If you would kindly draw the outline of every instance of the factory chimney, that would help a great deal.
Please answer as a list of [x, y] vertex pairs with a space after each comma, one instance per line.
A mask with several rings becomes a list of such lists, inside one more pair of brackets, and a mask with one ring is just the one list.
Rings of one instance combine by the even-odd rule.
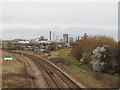
[[49, 38], [51, 42], [51, 32], [50, 30], [50, 36], [49, 34], [50, 37]]
[[78, 35], [78, 39], [79, 41], [79, 37]]

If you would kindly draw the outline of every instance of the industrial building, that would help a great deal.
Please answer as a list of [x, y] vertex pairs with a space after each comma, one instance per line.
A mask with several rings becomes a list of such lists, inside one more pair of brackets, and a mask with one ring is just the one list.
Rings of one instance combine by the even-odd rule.
[[69, 42], [70, 44], [74, 43], [74, 38], [72, 37], [69, 38]]
[[63, 40], [64, 42], [68, 42], [68, 34], [63, 34]]

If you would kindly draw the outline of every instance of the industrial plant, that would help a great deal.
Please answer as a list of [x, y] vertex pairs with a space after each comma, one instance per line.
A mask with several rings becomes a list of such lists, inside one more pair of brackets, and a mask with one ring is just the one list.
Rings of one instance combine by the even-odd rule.
[[[10, 40], [6, 42], [7, 41], [3, 41], [3, 42], [0, 46], [1, 49], [17, 50], [32, 51], [37, 51], [48, 52], [60, 49], [73, 47], [78, 40], [79, 40], [79, 35], [78, 38], [69, 37], [69, 34], [64, 33], [62, 38], [57, 38], [59, 37], [55, 38], [54, 36], [54, 32], [53, 34], [51, 30], [49, 33], [49, 38], [44, 37], [46, 36], [41, 36], [37, 38], [29, 39], [31, 40], [22, 39], [18, 39]], [[85, 32], [84, 36], [86, 37], [87, 35]]]

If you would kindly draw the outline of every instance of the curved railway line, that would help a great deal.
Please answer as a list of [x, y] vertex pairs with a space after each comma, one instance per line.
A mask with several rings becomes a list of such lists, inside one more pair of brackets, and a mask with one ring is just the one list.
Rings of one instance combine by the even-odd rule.
[[74, 89], [81, 90], [84, 88], [84, 89], [86, 88], [74, 80], [70, 78], [72, 77], [69, 76], [65, 74], [67, 73], [65, 73], [58, 68], [57, 67], [46, 60], [45, 60], [42, 58], [32, 55], [18, 52], [13, 52], [17, 54], [23, 55], [27, 58], [33, 61], [36, 65], [40, 71], [41, 71], [47, 85], [47, 88], [51, 88], [50, 89], [54, 88], [58, 88], [60, 90], [62, 88], [68, 88], [72, 90]]

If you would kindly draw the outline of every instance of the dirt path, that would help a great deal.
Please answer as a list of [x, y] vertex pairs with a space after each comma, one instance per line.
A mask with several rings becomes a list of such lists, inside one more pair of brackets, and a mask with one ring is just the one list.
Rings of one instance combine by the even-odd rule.
[[[23, 56], [22, 55], [19, 59], [24, 62], [25, 62], [26, 66], [27, 73], [34, 77], [34, 82], [35, 88], [47, 88], [47, 85], [43, 77], [41, 72], [35, 64], [35, 63], [30, 60], [27, 58]], [[27, 67], [29, 64], [32, 70], [30, 71]], [[17, 55], [16, 54], [16, 56], [17, 56]]]

